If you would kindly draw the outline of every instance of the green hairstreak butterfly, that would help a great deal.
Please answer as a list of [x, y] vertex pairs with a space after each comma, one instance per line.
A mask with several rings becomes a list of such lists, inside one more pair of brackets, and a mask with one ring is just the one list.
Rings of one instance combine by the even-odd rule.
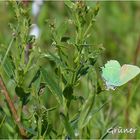
[[103, 68], [102, 66], [102, 76], [105, 81], [107, 89], [107, 90], [111, 89], [114, 90], [116, 86], [117, 87], [120, 86], [126, 83], [135, 77], [140, 73], [140, 68], [137, 66], [128, 64], [124, 64], [121, 68], [121, 66], [118, 61], [114, 60], [111, 60], [107, 62]]

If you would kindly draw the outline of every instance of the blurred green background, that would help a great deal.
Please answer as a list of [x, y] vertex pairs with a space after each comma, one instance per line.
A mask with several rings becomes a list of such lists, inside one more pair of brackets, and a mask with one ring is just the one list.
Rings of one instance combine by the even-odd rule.
[[[122, 64], [134, 64], [140, 67], [140, 2], [125, 2], [117, 1], [113, 2], [109, 1], [103, 2], [99, 2], [100, 8], [99, 12], [97, 16], [95, 24], [92, 30], [93, 33], [89, 39], [92, 44], [102, 44], [105, 49], [103, 54], [98, 61], [100, 66], [103, 66], [107, 60], [116, 59]], [[110, 100], [110, 103], [98, 113], [93, 118], [89, 126], [91, 138], [97, 138], [113, 125], [117, 124], [119, 126], [123, 128], [137, 128], [136, 134], [120, 134], [108, 135], [107, 138], [140, 138], [140, 128], [139, 130], [140, 122], [140, 76], [138, 76], [128, 84], [121, 87], [113, 91], [108, 92], [108, 91], [102, 93], [97, 96], [96, 100], [96, 104], [95, 109], [102, 105], [106, 101]], [[68, 10], [64, 3], [65, 2], [55, 2], [47, 1], [43, 3], [36, 23], [38, 24], [41, 34], [37, 40], [37, 44], [42, 50], [46, 51], [46, 48], [52, 43], [52, 39], [47, 25], [47, 19], [51, 19], [57, 26], [64, 23], [65, 19], [69, 18], [70, 15]], [[12, 35], [12, 33], [8, 23], [16, 23], [13, 10], [11, 6], [6, 2], [0, 2], [0, 43], [1, 47], [8, 46]], [[31, 23], [34, 23], [34, 18], [31, 11], [32, 6], [32, 2], [29, 2], [25, 7], [29, 7], [29, 14], [31, 17]], [[83, 93], [85, 89], [84, 81], [78, 91], [79, 93]], [[0, 127], [0, 135], [4, 136], [4, 131], [3, 127]], [[88, 1], [86, 5], [95, 5], [96, 2]], [[68, 34], [71, 35], [74, 29], [70, 26]], [[0, 101], [4, 100], [3, 99], [2, 95], [0, 95]], [[56, 123], [60, 124], [55, 119]], [[47, 100], [42, 102], [48, 101]]]

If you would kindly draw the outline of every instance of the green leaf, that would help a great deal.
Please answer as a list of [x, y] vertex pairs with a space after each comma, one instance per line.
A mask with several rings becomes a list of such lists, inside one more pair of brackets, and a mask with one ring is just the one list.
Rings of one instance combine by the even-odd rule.
[[59, 103], [60, 104], [64, 103], [63, 102], [63, 96], [61, 95], [63, 95], [62, 91], [59, 86], [54, 80], [55, 79], [51, 79], [54, 78], [49, 74], [47, 70], [42, 68], [41, 71], [47, 86], [49, 89], [55, 96]]
[[64, 2], [65, 4], [66, 5], [71, 9], [75, 8], [74, 7], [74, 3], [69, 0], [68, 0]]
[[64, 36], [61, 38], [61, 42], [67, 42], [70, 38], [71, 37]]
[[33, 96], [37, 95], [40, 89], [41, 83], [41, 76], [42, 78], [40, 71], [39, 69], [32, 81], [31, 84], [30, 84], [33, 91], [34, 92], [31, 92], [36, 94]]
[[85, 102], [82, 106], [81, 110], [78, 124], [78, 128], [81, 129], [84, 127], [85, 127], [86, 123], [85, 125], [85, 122], [87, 118], [90, 114], [90, 113], [93, 108], [95, 98], [95, 94], [91, 94], [91, 92], [88, 97], [85, 101]]
[[37, 132], [32, 128], [25, 128], [28, 133], [33, 135], [37, 135]]
[[97, 92], [96, 93], [98, 94], [102, 92], [103, 91], [99, 83], [99, 81], [97, 81]]
[[51, 53], [47, 54], [42, 54], [42, 58], [46, 58], [49, 59], [49, 60], [54, 62], [58, 65], [62, 64], [61, 63], [61, 61], [58, 55]]
[[5, 119], [6, 119], [6, 115], [5, 114], [0, 123], [0, 129], [4, 123]]
[[73, 88], [72, 85], [67, 85], [64, 90], [63, 93], [64, 97], [69, 100], [71, 100], [73, 96], [72, 97], [73, 92]]
[[57, 36], [59, 39], [60, 42], [61, 40], [61, 39], [64, 35], [67, 30], [68, 24], [67, 26], [67, 22], [64, 22], [62, 25], [61, 23], [57, 30]]
[[86, 126], [96, 113], [100, 111], [107, 103], [108, 102], [105, 103], [100, 107], [96, 110], [91, 110], [87, 117], [86, 118], [84, 124], [83, 122], [83, 126]]
[[11, 41], [12, 42], [10, 42], [6, 52], [3, 59], [1, 63], [3, 67], [3, 63], [4, 64], [6, 59], [7, 59], [8, 54], [12, 46], [14, 39], [13, 37]]
[[24, 76], [23, 87], [27, 88], [30, 87], [31, 84], [34, 79], [38, 73], [39, 67], [38, 66], [34, 66], [27, 72], [26, 73]]
[[77, 73], [77, 75], [82, 76], [86, 75], [88, 73], [89, 67], [90, 66], [86, 66], [82, 65], [79, 69]]
[[34, 76], [29, 86], [30, 87], [32, 83], [36, 82], [39, 78], [40, 79], [41, 76], [40, 71], [39, 69]]
[[15, 89], [16, 93], [20, 98], [22, 102], [23, 105], [27, 104], [29, 95], [30, 95], [30, 93], [26, 93], [22, 87], [18, 87], [18, 85]]
[[9, 78], [13, 77], [14, 75], [14, 67], [11, 60], [8, 58], [5, 60], [5, 64], [4, 62], [2, 69], [1, 67], [1, 72], [2, 70], [3, 69]]
[[68, 119], [61, 111], [60, 115], [61, 119], [66, 130], [68, 134], [71, 138], [74, 138], [74, 134], [73, 129], [69, 121], [68, 120]]
[[96, 17], [99, 11], [100, 7], [100, 6], [98, 3], [94, 9], [94, 14]]

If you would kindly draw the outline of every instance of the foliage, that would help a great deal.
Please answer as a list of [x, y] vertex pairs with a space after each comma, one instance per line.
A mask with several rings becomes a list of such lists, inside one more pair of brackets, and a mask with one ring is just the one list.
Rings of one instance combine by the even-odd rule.
[[[102, 80], [100, 68], [107, 59], [116, 59], [123, 63], [130, 63], [134, 62], [139, 64], [139, 57], [135, 53], [139, 32], [138, 24], [139, 6], [137, 2], [98, 2], [82, 1], [74, 2], [70, 1], [58, 2], [47, 1], [43, 3], [37, 22], [41, 31], [39, 39], [29, 34], [34, 20], [31, 14], [31, 3], [29, 2], [27, 7], [23, 2], [12, 1], [10, 2], [1, 2], [0, 5], [2, 9], [0, 12], [5, 12], [7, 16], [2, 16], [0, 26], [2, 29], [0, 36], [1, 45], [0, 50], [0, 71], [1, 77], [14, 104], [21, 122], [26, 132], [26, 138], [39, 139], [71, 139], [92, 138], [96, 139], [111, 138], [140, 138], [138, 130], [134, 135], [128, 134], [117, 134], [113, 135], [107, 133], [107, 129], [112, 127], [119, 126], [126, 128], [139, 128], [139, 114], [140, 114], [138, 101], [139, 99], [138, 93], [139, 89], [139, 78], [137, 78], [127, 85], [112, 91], [105, 91], [104, 81]], [[1, 91], [0, 106], [0, 138], [21, 138], [19, 130], [11, 113], [11, 111]], [[7, 11], [3, 11], [6, 6]], [[2, 25], [6, 23], [10, 23], [7, 25]], [[136, 23], [133, 22], [135, 18]]]

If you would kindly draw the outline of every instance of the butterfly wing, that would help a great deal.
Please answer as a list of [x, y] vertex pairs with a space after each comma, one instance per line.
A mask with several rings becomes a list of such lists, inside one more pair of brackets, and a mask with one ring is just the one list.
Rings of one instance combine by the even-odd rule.
[[103, 78], [106, 82], [107, 87], [112, 86], [118, 86], [118, 84], [120, 80], [119, 79], [121, 67], [118, 61], [114, 60], [112, 60], [108, 61], [105, 65], [105, 67], [102, 67], [102, 76]]
[[120, 86], [126, 83], [135, 77], [140, 73], [140, 68], [136, 66], [132, 65], [130, 65], [126, 64], [121, 67], [120, 77], [120, 81], [118, 85], [119, 86]]

